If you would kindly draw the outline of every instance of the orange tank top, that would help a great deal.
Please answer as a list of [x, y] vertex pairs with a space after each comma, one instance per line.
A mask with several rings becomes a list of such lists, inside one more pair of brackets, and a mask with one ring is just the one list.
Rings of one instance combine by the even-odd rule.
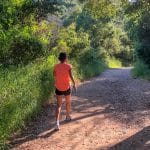
[[61, 91], [65, 91], [69, 89], [70, 87], [70, 76], [69, 72], [72, 68], [70, 64], [64, 63], [58, 63], [60, 64], [56, 64], [54, 68], [55, 85], [56, 88]]

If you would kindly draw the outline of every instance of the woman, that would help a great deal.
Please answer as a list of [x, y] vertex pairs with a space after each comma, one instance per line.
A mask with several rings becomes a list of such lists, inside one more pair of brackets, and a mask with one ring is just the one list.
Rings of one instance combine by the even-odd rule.
[[65, 52], [61, 52], [59, 55], [58, 60], [59, 58], [60, 63], [56, 64], [54, 68], [54, 72], [53, 73], [55, 81], [55, 86], [56, 90], [55, 90], [57, 102], [56, 115], [56, 128], [54, 129], [59, 130], [60, 128], [59, 119], [61, 110], [62, 102], [63, 95], [64, 97], [65, 95], [66, 105], [66, 121], [71, 121], [70, 111], [71, 109], [71, 94], [70, 81], [72, 81], [74, 90], [76, 91], [76, 87], [74, 79], [72, 73], [72, 67], [71, 65], [67, 63], [67, 56]]

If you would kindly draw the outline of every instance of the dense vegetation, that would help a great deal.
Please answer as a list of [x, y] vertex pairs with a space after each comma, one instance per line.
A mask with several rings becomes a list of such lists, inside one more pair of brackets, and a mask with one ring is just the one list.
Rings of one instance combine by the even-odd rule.
[[140, 0], [135, 3], [128, 5], [125, 6], [125, 10], [127, 18], [126, 21], [126, 29], [130, 38], [133, 42], [133, 43], [135, 50], [135, 67], [133, 70], [134, 75], [137, 76], [141, 76], [144, 78], [150, 79], [150, 16], [150, 1], [148, 0]]
[[74, 74], [76, 78], [82, 80], [99, 74], [107, 67], [127, 66], [132, 64], [133, 56], [133, 48], [137, 49], [134, 58], [138, 58], [140, 65], [135, 65], [137, 66], [134, 72], [138, 74], [139, 66], [144, 67], [143, 71], [149, 73], [150, 60], [149, 45], [149, 19], [148, 15], [149, 3], [145, 1], [141, 1], [140, 4], [130, 4], [126, 1], [100, 0], [102, 1], [95, 0], [83, 1], [85, 0], [75, 1], [66, 0], [62, 1], [56, 1], [42, 0], [38, 1], [30, 0], [1, 0], [0, 3], [0, 59], [0, 102], [0, 147], [3, 147], [10, 135], [15, 131], [24, 125], [26, 121], [39, 112], [41, 106], [53, 93], [53, 79], [52, 74], [53, 66], [57, 61], [57, 57], [60, 51], [66, 51], [69, 57], [70, 63], [73, 64]]

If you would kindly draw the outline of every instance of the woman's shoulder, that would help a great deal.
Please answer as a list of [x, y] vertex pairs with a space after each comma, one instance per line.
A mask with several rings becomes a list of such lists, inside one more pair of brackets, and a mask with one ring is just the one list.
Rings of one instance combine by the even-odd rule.
[[63, 67], [71, 69], [72, 67], [72, 65], [68, 63], [58, 63], [54, 65], [54, 68], [65, 68]]
[[59, 63], [58, 63], [54, 65], [54, 68], [57, 68], [59, 65]]
[[70, 68], [72, 68], [72, 65], [68, 63], [65, 64], [65, 65]]

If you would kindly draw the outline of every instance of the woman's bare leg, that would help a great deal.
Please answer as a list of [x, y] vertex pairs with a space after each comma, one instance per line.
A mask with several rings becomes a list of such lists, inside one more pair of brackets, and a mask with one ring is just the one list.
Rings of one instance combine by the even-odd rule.
[[70, 117], [71, 105], [71, 94], [66, 96], [65, 95], [66, 103], [66, 117]]
[[62, 103], [62, 96], [60, 96], [56, 95], [57, 102], [56, 113], [56, 121], [59, 122], [61, 109]]

